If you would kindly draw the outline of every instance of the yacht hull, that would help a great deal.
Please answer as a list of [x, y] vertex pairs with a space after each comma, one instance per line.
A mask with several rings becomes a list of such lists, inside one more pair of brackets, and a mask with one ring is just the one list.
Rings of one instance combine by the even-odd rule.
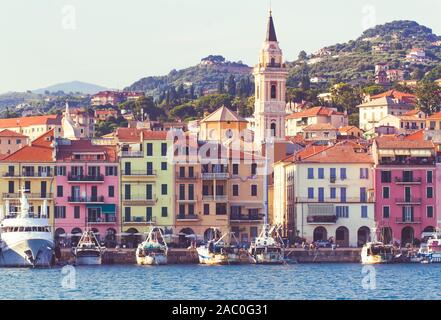
[[78, 265], [101, 265], [102, 263], [102, 255], [98, 253], [99, 254], [89, 254], [85, 253], [85, 254], [78, 253], [75, 260], [75, 264]]
[[283, 254], [272, 254], [269, 253], [265, 254], [256, 254], [253, 258], [255, 264], [282, 264], [285, 262]]
[[240, 257], [236, 254], [214, 254], [209, 252], [208, 249], [204, 248], [198, 248], [197, 250], [200, 264], [213, 265], [220, 265], [239, 264], [240, 262]]
[[53, 264], [54, 250], [54, 242], [44, 239], [30, 239], [28, 240], [23, 240], [11, 245], [7, 245], [2, 248], [0, 252], [0, 267], [49, 267]]

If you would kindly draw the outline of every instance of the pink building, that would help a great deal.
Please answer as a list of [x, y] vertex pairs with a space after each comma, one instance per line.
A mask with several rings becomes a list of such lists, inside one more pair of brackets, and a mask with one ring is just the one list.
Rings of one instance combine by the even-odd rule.
[[74, 140], [58, 139], [56, 145], [56, 158], [57, 164], [55, 169], [56, 177], [55, 202], [55, 235], [65, 234], [72, 235], [72, 243], [79, 238], [75, 237], [87, 228], [91, 229], [99, 235], [99, 239], [105, 243], [108, 248], [115, 245], [116, 237], [119, 227], [118, 207], [119, 196], [118, 164], [115, 146], [94, 145], [90, 140]]
[[397, 242], [404, 246], [409, 243], [417, 242], [422, 239], [422, 232], [432, 232], [437, 224], [436, 209], [436, 154], [435, 147], [432, 141], [412, 140], [401, 137], [379, 137], [373, 143], [373, 153], [376, 161], [375, 180], [376, 199], [375, 204], [375, 218], [378, 230], [386, 243]]

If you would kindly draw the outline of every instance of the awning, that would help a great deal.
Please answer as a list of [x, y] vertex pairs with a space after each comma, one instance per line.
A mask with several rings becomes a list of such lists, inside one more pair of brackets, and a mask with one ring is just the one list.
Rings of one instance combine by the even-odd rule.
[[114, 204], [96, 204], [98, 205], [93, 204], [89, 204], [88, 203], [87, 208], [92, 208], [101, 209], [101, 212], [104, 214], [109, 214], [114, 215], [116, 212], [116, 205]]

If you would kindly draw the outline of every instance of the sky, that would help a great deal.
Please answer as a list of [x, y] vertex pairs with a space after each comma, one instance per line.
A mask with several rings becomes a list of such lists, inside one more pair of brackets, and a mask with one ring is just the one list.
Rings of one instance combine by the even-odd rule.
[[[78, 80], [113, 88], [122, 88], [146, 76], [167, 74], [173, 69], [180, 69], [198, 64], [200, 59], [211, 54], [219, 54], [231, 61], [241, 60], [246, 64], [255, 65], [264, 38], [270, 0], [37, 0], [0, 0], [0, 92], [34, 90], [58, 83]], [[294, 60], [301, 50], [311, 53], [325, 46], [349, 41], [358, 37], [368, 27], [400, 19], [414, 20], [433, 29], [434, 33], [441, 34], [441, 0], [272, 0], [272, 7], [278, 38], [287, 61]]]

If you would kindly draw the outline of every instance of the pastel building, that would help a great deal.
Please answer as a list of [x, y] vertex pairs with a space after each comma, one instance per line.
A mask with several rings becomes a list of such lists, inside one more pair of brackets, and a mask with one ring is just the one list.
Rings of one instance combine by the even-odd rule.
[[338, 245], [342, 247], [359, 247], [369, 240], [371, 229], [374, 225], [374, 194], [373, 159], [371, 154], [358, 144], [346, 141], [324, 149], [320, 152], [305, 156], [297, 155], [295, 159], [294, 179], [295, 211], [297, 236], [309, 242], [332, 239]]
[[100, 240], [105, 242], [106, 246], [111, 247], [116, 245], [116, 237], [120, 230], [119, 203], [119, 174], [118, 163], [115, 146], [94, 145], [91, 140], [78, 140], [56, 139], [56, 160], [55, 175], [56, 187], [54, 196], [55, 234], [56, 238], [62, 235], [73, 234], [72, 240], [78, 239], [78, 235], [88, 229], [94, 231]]
[[[131, 128], [119, 128], [116, 133], [121, 171], [121, 203], [122, 229], [124, 233], [138, 234], [148, 232], [153, 226], [162, 228], [164, 232], [172, 233], [174, 224], [174, 207], [175, 203], [174, 188], [174, 179], [173, 154], [171, 154], [173, 139], [168, 137], [168, 132], [162, 131], [153, 131]], [[133, 245], [140, 239], [131, 241]]]
[[432, 141], [416, 140], [411, 140], [404, 138], [393, 138], [379, 137], [374, 141], [373, 150], [376, 165], [375, 174], [375, 187], [376, 197], [375, 208], [377, 225], [385, 242], [397, 242], [404, 245], [420, 240], [423, 232], [428, 231], [433, 231], [437, 224], [436, 215], [436, 154], [435, 147]]
[[8, 155], [18, 150], [24, 146], [28, 145], [29, 141], [29, 138], [23, 134], [6, 129], [0, 131], [0, 155]]
[[5, 157], [0, 163], [0, 174], [2, 178], [2, 183], [0, 183], [0, 205], [4, 206], [7, 200], [9, 202], [11, 211], [16, 212], [16, 207], [19, 203], [20, 194], [21, 190], [25, 190], [30, 204], [30, 211], [36, 215], [41, 217], [42, 207], [46, 206], [46, 212], [52, 224], [54, 220], [54, 194], [56, 186], [54, 176], [54, 166], [55, 162], [54, 151], [54, 130], [52, 129], [36, 139], [29, 145], [27, 145]]

